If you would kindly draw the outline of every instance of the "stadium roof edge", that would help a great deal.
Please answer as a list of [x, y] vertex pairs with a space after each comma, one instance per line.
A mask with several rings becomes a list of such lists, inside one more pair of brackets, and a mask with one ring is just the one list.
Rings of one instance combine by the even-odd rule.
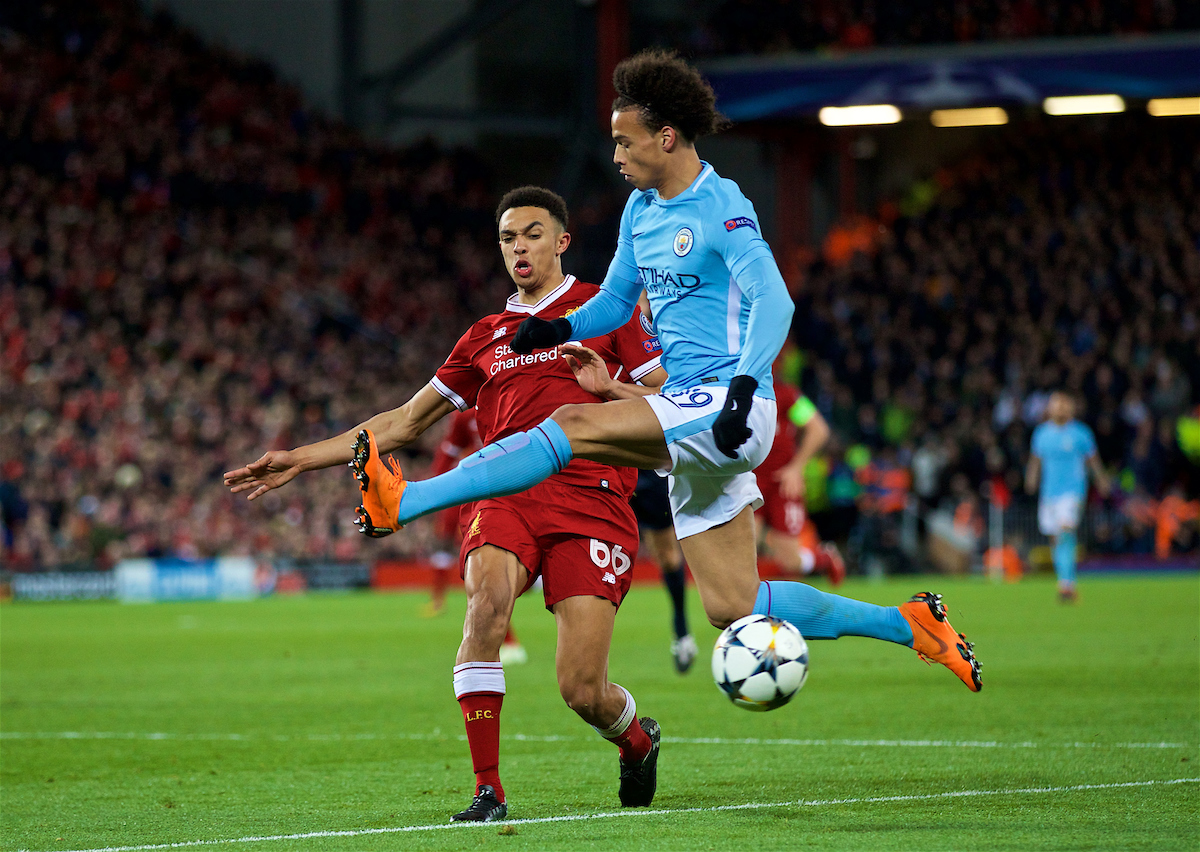
[[1141, 37], [1097, 37], [1002, 43], [891, 48], [833, 55], [795, 54], [715, 60], [701, 66], [717, 93], [719, 108], [735, 122], [810, 117], [823, 107], [886, 103], [913, 110], [986, 105], [1036, 104], [1051, 96], [1109, 93], [1132, 99], [1200, 95], [1200, 30]]
[[1178, 48], [1200, 48], [1200, 29], [1172, 33], [1060, 38], [1044, 38], [1007, 41], [871, 48], [858, 50], [812, 51], [808, 52], [792, 51], [767, 55], [750, 55], [723, 57], [700, 61], [698, 65], [705, 75], [837, 66], [853, 67], [917, 61], [992, 59], [1050, 56], [1078, 56], [1137, 50], [1157, 51]]

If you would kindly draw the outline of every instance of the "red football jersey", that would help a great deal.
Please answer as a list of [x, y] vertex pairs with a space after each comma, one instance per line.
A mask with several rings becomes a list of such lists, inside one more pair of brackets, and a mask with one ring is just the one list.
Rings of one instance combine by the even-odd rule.
[[[510, 344], [522, 320], [535, 315], [547, 320], [567, 316], [586, 302], [599, 288], [568, 275], [561, 284], [535, 305], [521, 304], [515, 295], [509, 298], [504, 312], [479, 319], [458, 341], [452, 352], [430, 383], [461, 410], [476, 406], [479, 435], [486, 444], [537, 426], [563, 404], [604, 402], [602, 398], [584, 391], [557, 349], [540, 350], [525, 356], [513, 353]], [[636, 381], [659, 366], [661, 349], [649, 323], [637, 308], [629, 321], [609, 334], [583, 342], [598, 353], [618, 381]], [[576, 458], [551, 479], [574, 485], [605, 488], [629, 497], [636, 482], [636, 471]]]
[[775, 380], [773, 384], [777, 407], [777, 425], [775, 437], [768, 455], [756, 470], [759, 477], [766, 473], [775, 471], [786, 465], [795, 456], [799, 431], [789, 416], [790, 410], [800, 398], [800, 393], [796, 388], [785, 382]]

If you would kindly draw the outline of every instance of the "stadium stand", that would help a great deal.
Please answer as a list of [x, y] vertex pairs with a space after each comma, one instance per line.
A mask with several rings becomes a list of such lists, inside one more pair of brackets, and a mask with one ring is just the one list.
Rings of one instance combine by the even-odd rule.
[[[859, 450], [855, 468], [869, 487], [874, 468], [866, 460], [886, 447], [913, 471], [915, 495], [927, 507], [942, 506], [959, 515], [964, 529], [975, 525], [968, 507], [981, 496], [1023, 503], [1022, 474], [1028, 459], [1030, 435], [1053, 389], [1067, 389], [1086, 405], [1079, 416], [1094, 427], [1103, 464], [1119, 474], [1120, 487], [1094, 543], [1103, 549], [1152, 551], [1158, 506], [1200, 490], [1195, 456], [1189, 462], [1185, 436], [1200, 400], [1200, 193], [1196, 180], [1200, 151], [1194, 136], [1147, 119], [1125, 118], [1115, 122], [1079, 123], [1066, 132], [1047, 123], [1026, 122], [963, 162], [912, 188], [909, 197], [883, 207], [880, 219], [861, 218], [832, 231], [798, 298], [796, 338], [816, 356], [808, 388], [843, 443]], [[1181, 530], [1178, 545], [1195, 544], [1193, 534]]]
[[[249, 506], [222, 487], [219, 474], [273, 447], [290, 446], [343, 431], [375, 411], [400, 403], [434, 372], [452, 339], [506, 296], [511, 285], [495, 262], [488, 174], [477, 154], [425, 144], [399, 150], [364, 140], [344, 125], [313, 113], [265, 66], [204, 45], [163, 16], [147, 17], [133, 0], [16, 5], [0, 12], [0, 493], [4, 567], [18, 570], [102, 566], [128, 556], [256, 555], [353, 559], [364, 553], [350, 518], [354, 491], [342, 471], [306, 478]], [[928, 507], [948, 507], [965, 531], [978, 530], [982, 503], [1006, 494], [1019, 503], [1029, 435], [1052, 388], [1066, 387], [1084, 398], [1105, 465], [1121, 473], [1122, 490], [1092, 538], [1097, 547], [1148, 552], [1192, 547], [1199, 423], [1193, 430], [1200, 387], [1200, 151], [1193, 136], [1125, 117], [1063, 133], [1029, 122], [870, 217], [835, 228], [798, 294], [796, 339], [810, 357], [804, 385], [837, 434], [812, 506], [835, 531], [896, 552], [904, 488]], [[1165, 27], [1182, 13], [1169, 2], [1101, 5], [1101, 18], [1079, 17], [1070, 2], [1031, 35]], [[370, 551], [405, 557], [434, 549], [432, 525], [421, 522]], [[943, 32], [900, 24], [870, 36], [876, 44], [957, 39], [951, 14]], [[981, 2], [952, 6], [993, 22], [1000, 6]], [[418, 478], [437, 440], [412, 448]], [[736, 3], [721, 14], [775, 8], [773, 4]], [[979, 23], [976, 30], [1003, 37], [1000, 25]]]
[[[509, 283], [495, 263], [487, 172], [475, 155], [423, 145], [398, 151], [366, 143], [343, 125], [314, 114], [264, 66], [205, 46], [163, 17], [147, 18], [135, 1], [14, 5], [3, 11], [0, 176], [0, 373], [4, 563], [14, 569], [106, 565], [125, 556], [203, 556], [235, 553], [353, 557], [360, 543], [351, 523], [350, 480], [334, 471], [299, 483], [257, 508], [225, 493], [219, 474], [272, 447], [289, 446], [346, 429], [372, 413], [403, 401], [437, 368], [446, 347], [474, 318], [507, 295]], [[430, 531], [423, 526], [387, 545], [394, 554], [423, 550]]]

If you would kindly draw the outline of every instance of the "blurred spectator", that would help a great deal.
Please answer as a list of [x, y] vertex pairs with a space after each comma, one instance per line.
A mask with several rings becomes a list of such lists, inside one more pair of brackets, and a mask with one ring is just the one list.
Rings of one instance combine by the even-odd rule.
[[1095, 428], [1102, 462], [1120, 472], [1126, 494], [1139, 493], [1128, 514], [1113, 518], [1108, 540], [1150, 549], [1144, 534], [1155, 527], [1159, 501], [1177, 487], [1186, 498], [1200, 496], [1200, 470], [1183, 449], [1192, 446], [1200, 380], [1200, 146], [1194, 134], [1145, 119], [1131, 118], [1065, 132], [1031, 121], [939, 176], [939, 190], [919, 214], [900, 217], [865, 246], [834, 263], [827, 257], [813, 264], [798, 300], [795, 338], [809, 347], [808, 360], [823, 366], [807, 375], [805, 392], [820, 405], [840, 441], [904, 450], [915, 441], [910, 467], [921, 506], [952, 511], [963, 503], [961, 490], [976, 495], [1018, 490], [1010, 481], [1026, 464], [1030, 430], [1042, 420], [1050, 389], [1065, 385], [1084, 405], [1084, 417]]
[[[6, 4], [0, 12], [0, 342], [0, 512], [5, 566], [19, 568], [108, 565], [120, 557], [237, 554], [354, 558], [363, 552], [351, 522], [355, 493], [349, 477], [330, 472], [251, 504], [226, 494], [219, 474], [269, 448], [292, 446], [344, 430], [371, 413], [406, 399], [440, 363], [458, 333], [510, 290], [496, 257], [486, 170], [477, 156], [424, 144], [399, 151], [368, 143], [344, 126], [313, 113], [263, 65], [208, 47], [161, 15], [148, 19], [134, 0]], [[428, 523], [370, 550], [372, 554], [426, 552], [432, 539]], [[425, 464], [437, 434], [413, 450]]]

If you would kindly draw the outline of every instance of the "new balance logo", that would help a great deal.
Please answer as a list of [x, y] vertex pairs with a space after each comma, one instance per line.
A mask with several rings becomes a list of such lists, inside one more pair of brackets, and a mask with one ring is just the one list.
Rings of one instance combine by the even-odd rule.
[[602, 581], [611, 584], [616, 585], [616, 577], [610, 572], [605, 572], [602, 577]]
[[504, 336], [507, 332], [507, 326], [496, 329], [493, 335], [493, 340], [497, 340]]

